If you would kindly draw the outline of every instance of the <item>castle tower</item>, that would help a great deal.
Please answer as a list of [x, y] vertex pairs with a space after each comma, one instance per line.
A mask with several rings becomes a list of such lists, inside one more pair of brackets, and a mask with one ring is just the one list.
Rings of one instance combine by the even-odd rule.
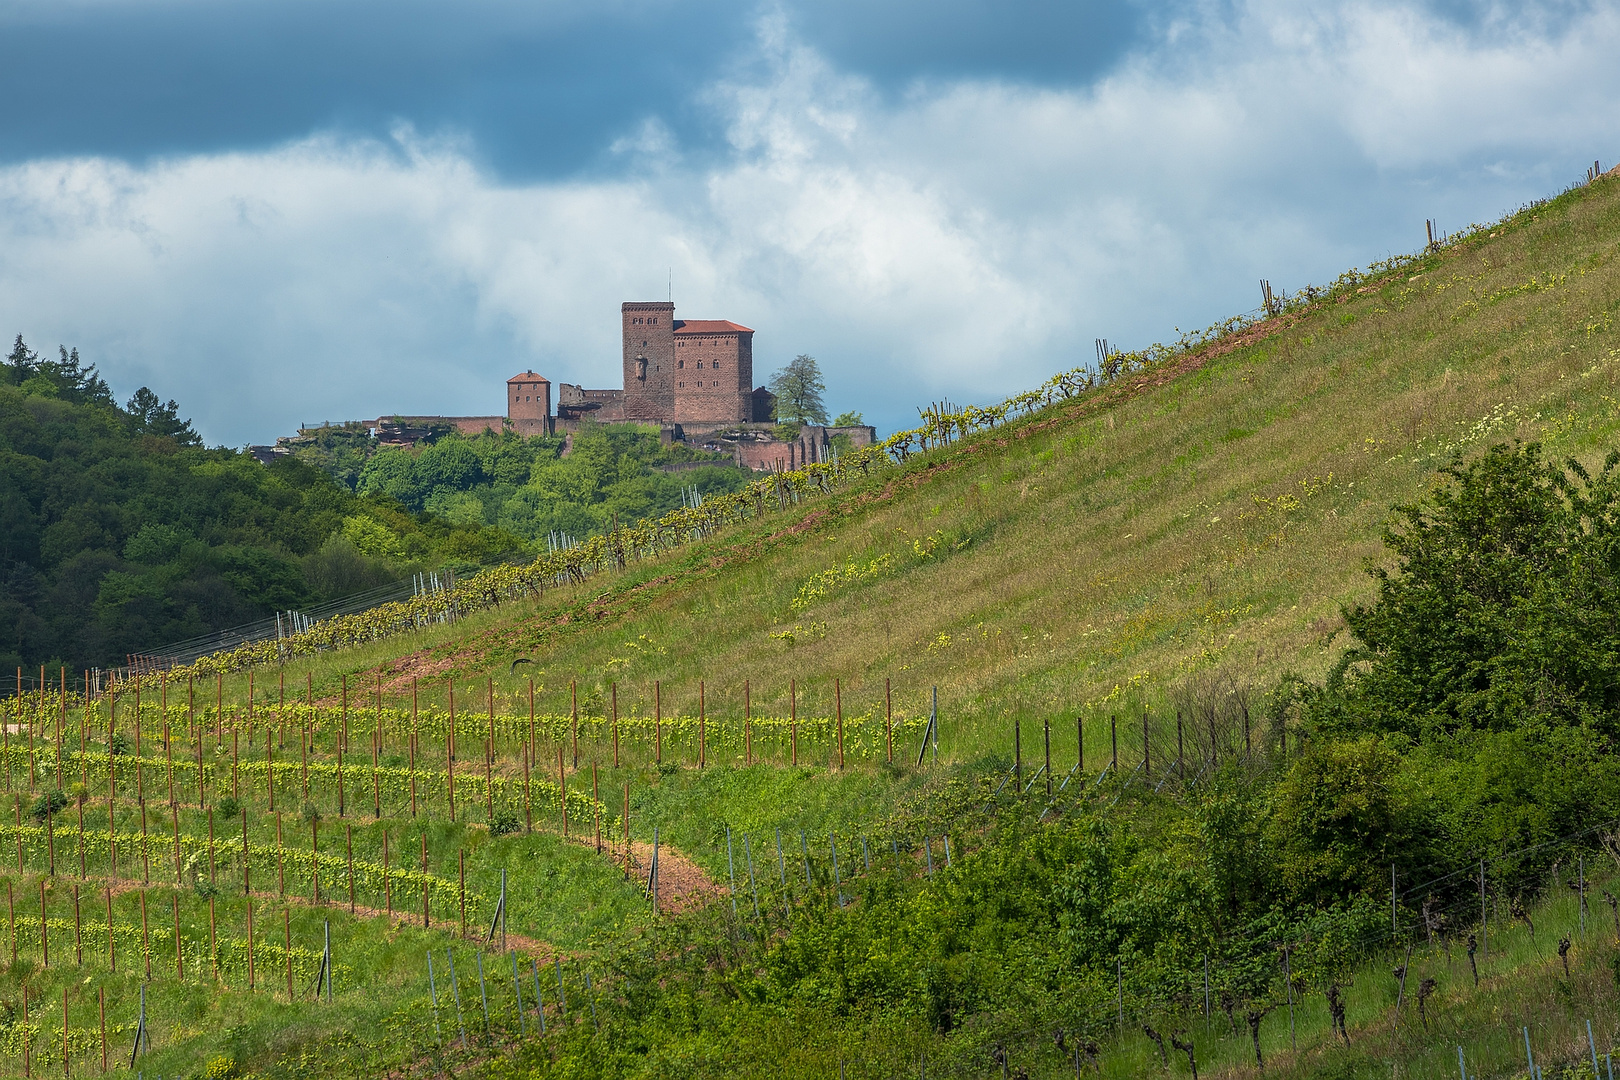
[[683, 423], [734, 423], [753, 419], [752, 378], [752, 329], [726, 320], [676, 320], [674, 325], [675, 361], [674, 420]]
[[674, 304], [667, 302], [626, 302], [621, 305], [623, 351], [624, 419], [628, 421], [665, 421], [675, 418], [676, 351], [674, 337]]
[[507, 382], [507, 416], [520, 435], [550, 434], [550, 381], [531, 370], [513, 376]]

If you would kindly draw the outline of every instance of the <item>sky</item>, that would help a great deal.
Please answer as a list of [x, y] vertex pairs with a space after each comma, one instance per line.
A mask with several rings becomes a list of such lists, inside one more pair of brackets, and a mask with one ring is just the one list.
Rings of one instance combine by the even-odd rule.
[[803, 352], [820, 361], [832, 411], [856, 410], [885, 432], [910, 424], [929, 401], [993, 402], [1093, 359], [1096, 337], [1133, 349], [1259, 306], [1259, 278], [1287, 292], [1423, 244], [1425, 218], [1454, 231], [1555, 193], [1620, 158], [1620, 4], [1292, 0], [931, 0], [780, 2], [629, 0], [0, 0], [0, 332], [38, 349], [77, 348], [125, 398], [142, 384], [176, 400], [211, 445], [266, 442], [303, 424], [403, 413], [499, 414], [507, 376], [531, 368], [558, 382], [619, 386], [618, 304], [671, 296], [681, 318], [727, 318], [754, 328], [755, 383]]

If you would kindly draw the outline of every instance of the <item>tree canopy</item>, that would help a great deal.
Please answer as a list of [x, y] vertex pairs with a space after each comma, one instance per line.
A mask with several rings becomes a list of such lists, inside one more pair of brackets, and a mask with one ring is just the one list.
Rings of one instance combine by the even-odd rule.
[[1315, 705], [1317, 717], [1329, 727], [1401, 732], [1420, 739], [1464, 731], [1592, 725], [1611, 736], [1620, 734], [1620, 455], [1613, 453], [1596, 477], [1572, 460], [1560, 467], [1544, 460], [1538, 444], [1496, 447], [1472, 463], [1442, 470], [1446, 482], [1424, 502], [1398, 507], [1384, 538], [1398, 564], [1371, 571], [1379, 586], [1375, 603], [1350, 607], [1344, 616], [1355, 641]]
[[826, 424], [828, 415], [823, 395], [826, 389], [817, 362], [812, 356], [801, 353], [771, 377], [769, 389], [775, 396], [775, 419], [801, 423]]
[[69, 671], [124, 663], [126, 655], [398, 579], [417, 568], [447, 564], [472, 567], [524, 548], [519, 537], [479, 525], [460, 525], [412, 512], [387, 496], [359, 497], [303, 461], [284, 459], [267, 468], [243, 452], [204, 446], [176, 405], [143, 386], [121, 409], [101, 375], [65, 349], [56, 360], [40, 358], [19, 339], [0, 367], [0, 638], [0, 669], [68, 666]]

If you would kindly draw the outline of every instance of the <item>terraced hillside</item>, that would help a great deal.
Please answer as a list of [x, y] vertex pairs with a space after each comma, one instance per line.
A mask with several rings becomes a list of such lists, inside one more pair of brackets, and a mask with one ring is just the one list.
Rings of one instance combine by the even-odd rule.
[[[1016, 1006], [931, 989], [967, 977], [944, 961], [919, 977], [942, 1013], [883, 1006], [877, 976], [820, 976], [807, 953], [876, 956], [842, 921], [887, 906], [923, 921], [989, 901], [943, 882], [981, 873], [1000, 843], [1041, 845], [1041, 821], [1165, 822], [1202, 804], [1223, 760], [1253, 776], [1288, 769], [1288, 715], [1266, 715], [1265, 696], [1286, 672], [1319, 680], [1343, 645], [1341, 606], [1369, 598], [1391, 506], [1423, 497], [1443, 464], [1518, 438], [1594, 465], [1619, 443], [1615, 382], [1620, 373], [1620, 183], [1604, 180], [1098, 390], [622, 570], [380, 642], [211, 680], [148, 682], [89, 700], [36, 695], [8, 720], [4, 753], [11, 812], [0, 826], [12, 959], [0, 978], [2, 1073], [100, 1069], [104, 1012], [109, 1060], [151, 1075], [443, 1072], [594, 1075], [823, 1075], [868, 1047], [853, 1075], [887, 1075], [921, 1055], [963, 1065], [1014, 1035], [1036, 1046], [1053, 1000], [1107, 998], [1093, 968]], [[1118, 959], [1120, 1017], [1186, 1007], [1128, 982]], [[998, 806], [1025, 789], [1050, 796], [1003, 841]], [[1078, 860], [1085, 844], [1068, 831], [1050, 852], [1054, 866]], [[1266, 1012], [1269, 1051], [1291, 1044], [1280, 1013]], [[773, 998], [754, 971], [800, 988]], [[144, 986], [150, 1044], [135, 1045]], [[1139, 1057], [1102, 1054], [1124, 1076]], [[923, 742], [937, 694], [937, 741]]]

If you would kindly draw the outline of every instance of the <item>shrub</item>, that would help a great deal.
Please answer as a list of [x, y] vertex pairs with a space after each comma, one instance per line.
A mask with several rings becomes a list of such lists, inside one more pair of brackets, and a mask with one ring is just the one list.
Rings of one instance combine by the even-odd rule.
[[69, 803], [68, 795], [59, 790], [42, 793], [34, 804], [29, 815], [35, 820], [43, 823], [47, 818], [66, 808]]
[[490, 822], [489, 827], [490, 834], [495, 837], [502, 836], [517, 832], [520, 826], [516, 813], [507, 811], [496, 814]]
[[241, 803], [235, 796], [226, 796], [215, 804], [216, 815], [228, 819], [239, 816], [243, 808]]

